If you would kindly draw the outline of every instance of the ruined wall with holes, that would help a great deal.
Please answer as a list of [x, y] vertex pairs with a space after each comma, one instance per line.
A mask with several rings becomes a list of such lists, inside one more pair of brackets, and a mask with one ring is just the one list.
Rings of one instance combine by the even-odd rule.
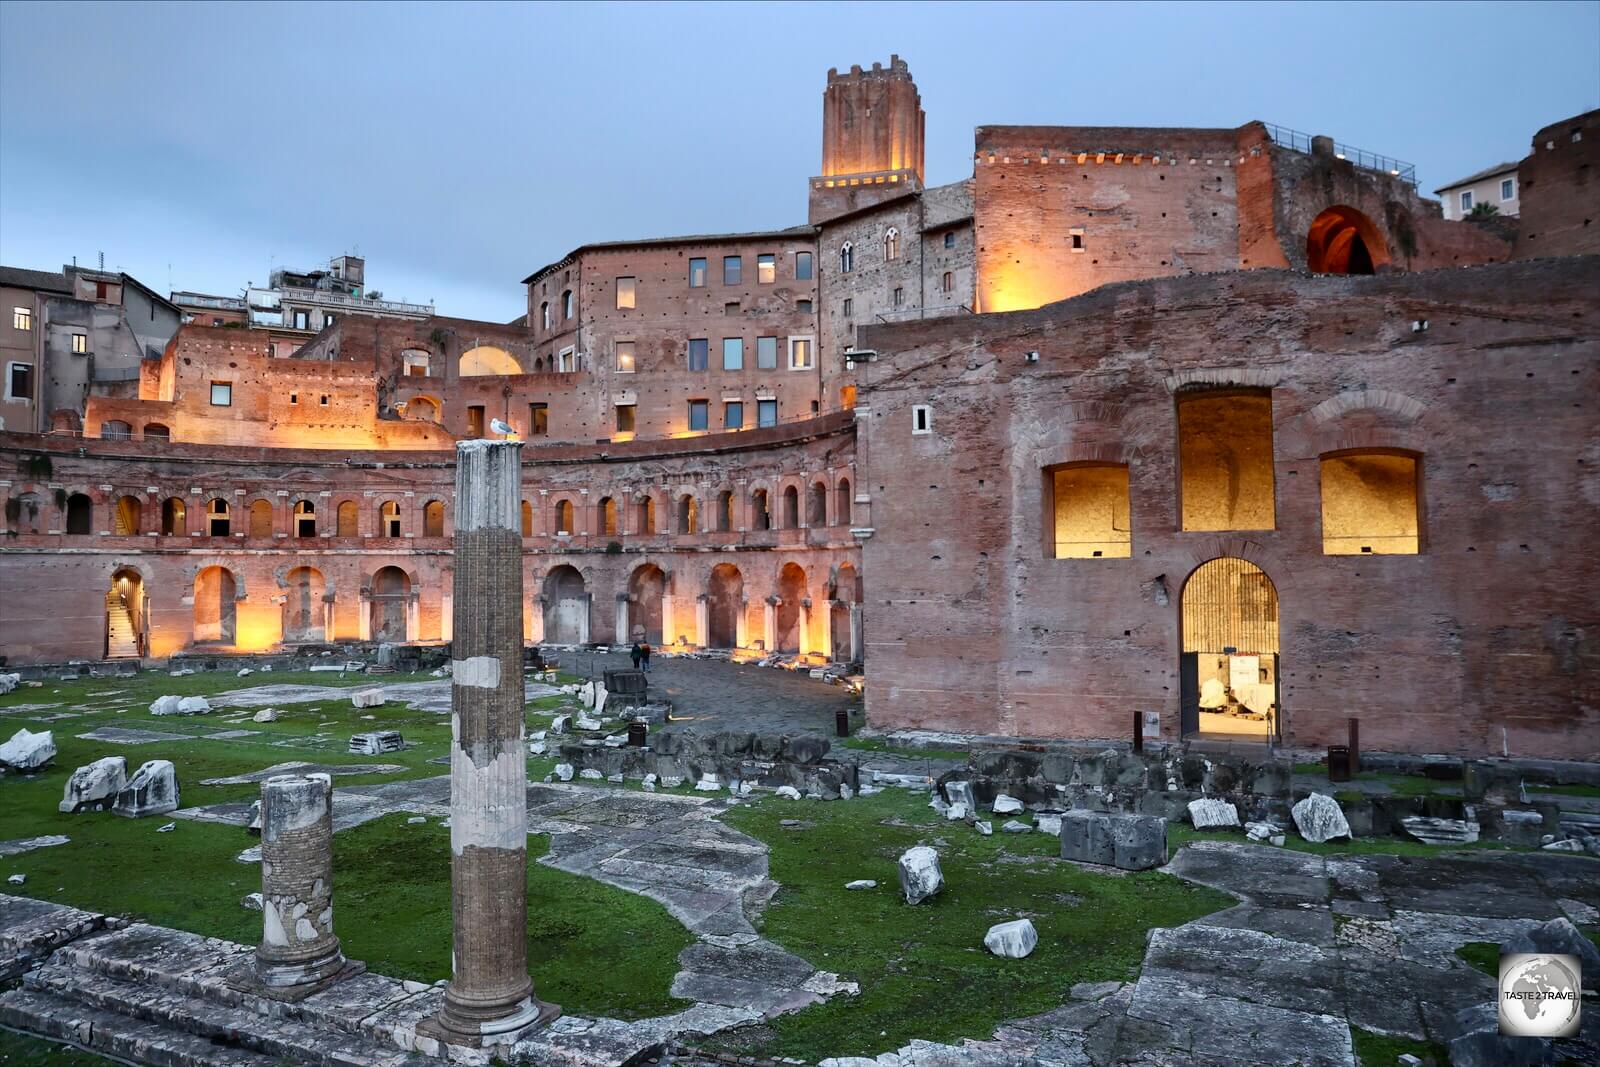
[[[138, 574], [149, 620], [148, 654], [159, 657], [187, 650], [257, 651], [278, 647], [288, 634], [303, 641], [449, 640], [454, 453], [389, 451], [367, 456], [339, 451], [56, 438], [0, 433], [0, 499], [6, 504], [0, 546], [0, 653], [14, 663], [100, 660], [106, 650], [107, 594], [120, 570]], [[857, 602], [859, 550], [850, 533], [855, 479], [853, 418], [843, 413], [768, 429], [671, 441], [524, 447], [525, 632], [530, 640], [575, 638], [546, 630], [561, 611], [551, 573], [567, 566], [580, 577], [590, 640], [617, 640], [618, 602], [638, 568], [659, 567], [664, 594], [674, 599], [665, 641], [698, 644], [707, 638], [699, 605], [719, 564], [736, 567], [744, 598], [719, 608], [745, 617], [736, 632], [750, 650], [766, 644], [767, 598], [784, 594], [779, 572], [793, 564], [787, 599], [771, 609], [788, 626], [779, 645], [831, 655], [848, 632], [834, 625], [837, 605]], [[196, 645], [197, 618], [219, 632], [218, 605], [196, 604], [196, 578], [210, 567], [224, 567], [234, 582], [232, 641]], [[92, 501], [91, 527], [83, 534], [67, 533], [66, 504], [80, 493]], [[174, 530], [163, 530], [163, 506], [169, 499], [183, 503], [183, 517]], [[696, 500], [696, 528], [681, 528], [677, 505], [686, 495]], [[216, 500], [225, 503], [230, 523], [224, 534], [207, 518]], [[296, 504], [305, 502], [316, 523], [303, 529], [294, 521]], [[641, 507], [647, 497], [653, 502], [654, 530], [645, 531]], [[790, 489], [799, 503], [790, 521], [780, 505]], [[443, 508], [437, 531], [426, 524], [430, 503]], [[760, 492], [772, 503], [765, 520], [754, 508]], [[394, 504], [397, 529], [384, 522], [385, 504]], [[570, 504], [570, 524], [557, 521], [562, 502]], [[262, 526], [249, 520], [254, 507], [265, 512]], [[295, 571], [313, 569], [309, 583]]]
[[[1278, 589], [1284, 727], [1288, 743], [1313, 747], [1344, 741], [1346, 717], [1358, 714], [1369, 748], [1600, 758], [1600, 615], [1591, 592], [1600, 578], [1600, 432], [1593, 407], [1600, 366], [1600, 260], [1584, 258], [1369, 277], [1308, 277], [1268, 270], [1119, 284], [1034, 311], [867, 329], [880, 360], [859, 366], [858, 449], [863, 494], [856, 521], [872, 530], [862, 556], [870, 596], [868, 718], [876, 725], [1048, 737], [1128, 738], [1133, 711], [1159, 711], [1165, 740], [1179, 735], [1179, 603], [1186, 578], [1205, 560], [1231, 554], [1259, 564]], [[1233, 388], [1271, 390], [1275, 529], [1192, 533], [1180, 530], [1175, 392]], [[1319, 457], [1354, 449], [1418, 454], [1421, 465], [1421, 553], [1324, 555]], [[1047, 469], [1082, 461], [1128, 465], [1132, 554], [1127, 558], [1051, 558]], [[914, 406], [930, 407], [930, 433], [915, 433]]]
[[1517, 166], [1521, 204], [1514, 252], [1518, 259], [1600, 253], [1600, 109], [1552, 124], [1535, 133], [1529, 155]]

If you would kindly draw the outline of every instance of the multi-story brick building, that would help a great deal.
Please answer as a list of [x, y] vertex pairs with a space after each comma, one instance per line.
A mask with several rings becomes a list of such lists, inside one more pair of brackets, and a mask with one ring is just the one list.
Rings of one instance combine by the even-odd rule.
[[781, 230], [587, 244], [525, 278], [527, 315], [509, 325], [418, 315], [337, 314], [289, 352], [272, 349], [281, 329], [188, 324], [122, 388], [91, 387], [79, 438], [0, 434], [6, 537], [0, 544], [0, 652], [18, 662], [348, 641], [449, 640], [453, 442], [502, 420], [529, 442], [523, 453], [528, 640], [652, 642], [868, 660], [868, 717], [882, 723], [1046, 736], [1119, 737], [1138, 711], [1166, 738], [1217, 734], [1322, 744], [1360, 712], [1366, 737], [1385, 747], [1596, 756], [1596, 617], [1583, 595], [1600, 569], [1584, 536], [1600, 505], [1588, 468], [1600, 443], [1592, 416], [1597, 275], [1586, 181], [1589, 115], [1547, 128], [1526, 162], [1518, 237], [1444, 219], [1401, 162], [1256, 122], [1225, 130], [981, 126], [970, 179], [925, 186], [920, 94], [900, 59], [827, 77], [821, 174], [807, 180], [807, 224]]

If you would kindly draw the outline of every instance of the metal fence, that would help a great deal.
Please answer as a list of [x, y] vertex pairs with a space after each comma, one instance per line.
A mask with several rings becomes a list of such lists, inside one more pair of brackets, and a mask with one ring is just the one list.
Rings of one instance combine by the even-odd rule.
[[[1417, 184], [1414, 164], [1409, 162], [1336, 142], [1333, 147], [1337, 158], [1348, 160], [1357, 166], [1397, 177], [1413, 187]], [[1279, 146], [1307, 154], [1312, 152], [1312, 135], [1285, 127], [1263, 122], [1271, 140]]]

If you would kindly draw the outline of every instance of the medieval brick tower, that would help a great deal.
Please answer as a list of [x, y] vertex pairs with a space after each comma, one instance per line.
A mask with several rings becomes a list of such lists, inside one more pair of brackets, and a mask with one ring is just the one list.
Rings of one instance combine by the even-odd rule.
[[887, 68], [875, 62], [869, 72], [856, 65], [845, 75], [829, 69], [823, 104], [823, 153], [821, 174], [811, 180], [810, 219], [813, 224], [923, 186], [925, 115], [906, 61], [893, 54]]

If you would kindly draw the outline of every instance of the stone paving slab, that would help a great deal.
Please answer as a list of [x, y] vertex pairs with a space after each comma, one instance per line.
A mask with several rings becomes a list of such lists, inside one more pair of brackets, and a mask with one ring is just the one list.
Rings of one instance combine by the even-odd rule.
[[[348, 700], [357, 689], [382, 688], [386, 704], [402, 704], [414, 710], [445, 714], [451, 711], [453, 681], [448, 677], [433, 681], [388, 683], [381, 674], [365, 680], [361, 686], [326, 686], [279, 683], [246, 687], [207, 697], [213, 709], [230, 708], [253, 708], [290, 704]], [[559, 688], [530, 681], [525, 684], [526, 700], [559, 694]]]

